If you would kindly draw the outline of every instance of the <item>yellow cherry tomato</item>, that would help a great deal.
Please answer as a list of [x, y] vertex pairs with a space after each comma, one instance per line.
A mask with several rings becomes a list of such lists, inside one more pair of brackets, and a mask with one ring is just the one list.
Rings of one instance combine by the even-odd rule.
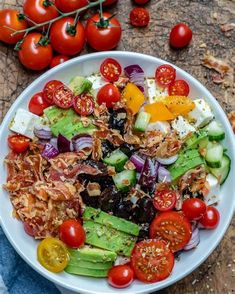
[[69, 260], [69, 256], [68, 251], [64, 243], [58, 239], [56, 238], [48, 237], [41, 241], [37, 249], [37, 257], [40, 264], [48, 270], [55, 273], [63, 271], [64, 269], [68, 264]]

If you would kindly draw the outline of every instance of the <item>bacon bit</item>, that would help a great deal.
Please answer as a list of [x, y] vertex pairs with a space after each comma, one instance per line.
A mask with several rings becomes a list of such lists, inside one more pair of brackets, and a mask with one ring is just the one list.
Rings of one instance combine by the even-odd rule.
[[93, 139], [92, 156], [92, 160], [99, 161], [102, 157], [102, 143], [101, 139], [96, 136], [96, 133], [94, 133]]
[[87, 126], [91, 125], [92, 121], [90, 118], [82, 116], [81, 119], [81, 120], [83, 127], [89, 127]]
[[130, 185], [130, 181], [128, 179], [124, 179], [122, 182], [123, 185], [125, 186], [129, 186]]
[[99, 183], [94, 182], [94, 183], [89, 182], [87, 185], [87, 191], [90, 197], [91, 196], [100, 196], [101, 194], [101, 188], [99, 184]]
[[228, 118], [230, 122], [234, 133], [235, 133], [235, 112], [231, 112], [228, 116]]
[[125, 163], [124, 168], [124, 169], [129, 170], [135, 170], [136, 168], [134, 164], [129, 160]]
[[225, 23], [227, 24], [223, 24], [221, 27], [221, 31], [223, 32], [226, 32], [234, 29], [235, 27], [235, 23]]
[[116, 175], [116, 172], [114, 167], [110, 166], [107, 167], [108, 171], [108, 176], [112, 176]]
[[182, 192], [186, 189], [190, 187], [190, 191], [193, 193], [198, 192], [202, 192], [202, 190], [205, 186], [206, 180], [206, 174], [205, 169], [203, 166], [199, 166], [198, 168], [192, 169], [187, 172], [179, 179], [178, 183], [179, 191]]
[[221, 78], [220, 74], [213, 74], [212, 77], [212, 81], [216, 84], [222, 84], [224, 81], [225, 80]]
[[233, 69], [227, 64], [227, 63], [220, 59], [216, 58], [210, 54], [207, 53], [204, 58], [202, 65], [210, 69], [213, 69], [219, 73], [220, 73], [221, 77], [222, 77], [227, 73]]

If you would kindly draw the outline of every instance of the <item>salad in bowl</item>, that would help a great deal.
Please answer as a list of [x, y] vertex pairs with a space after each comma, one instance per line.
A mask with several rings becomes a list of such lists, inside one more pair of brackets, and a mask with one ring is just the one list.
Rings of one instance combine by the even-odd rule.
[[117, 59], [105, 58], [100, 63], [100, 70], [90, 75], [75, 76], [67, 83], [57, 79], [51, 80], [44, 84], [41, 91], [29, 98], [27, 108], [19, 107], [9, 125], [10, 133], [7, 140], [9, 148], [5, 161], [8, 176], [3, 188], [8, 192], [13, 208], [13, 216], [21, 222], [26, 233], [37, 240], [37, 261], [50, 272], [57, 273], [64, 271], [69, 275], [77, 275], [98, 278], [107, 278], [110, 285], [117, 288], [127, 287], [136, 279], [144, 283], [153, 283], [162, 281], [170, 276], [177, 257], [199, 246], [201, 230], [215, 230], [220, 221], [220, 213], [216, 207], [220, 194], [220, 188], [226, 180], [229, 174], [231, 162], [224, 143], [226, 132], [219, 120], [215, 118], [212, 108], [202, 96], [195, 99], [190, 98], [191, 89], [187, 80], [177, 79], [177, 70], [169, 64], [162, 64], [156, 67], [151, 76], [146, 75], [140, 63], [124, 65]]

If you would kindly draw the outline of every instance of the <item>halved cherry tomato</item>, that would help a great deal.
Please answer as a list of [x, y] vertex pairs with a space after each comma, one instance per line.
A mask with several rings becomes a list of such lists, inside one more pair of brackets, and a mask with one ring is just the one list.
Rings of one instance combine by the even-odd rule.
[[123, 288], [127, 287], [133, 282], [134, 278], [134, 274], [133, 270], [130, 266], [125, 264], [126, 265], [120, 265], [114, 266], [109, 270], [108, 275], [108, 283], [112, 286], [116, 288]]
[[59, 236], [62, 241], [67, 245], [73, 248], [78, 248], [84, 245], [85, 239], [85, 233], [84, 229], [79, 221], [72, 219], [71, 220], [67, 220], [62, 223], [59, 228]]
[[34, 232], [33, 228], [30, 224], [29, 222], [25, 222], [23, 223], [25, 232], [30, 236], [34, 236]]
[[51, 105], [55, 104], [54, 103], [53, 98], [53, 94], [56, 88], [63, 85], [63, 83], [61, 81], [57, 80], [52, 80], [50, 81], [44, 86], [43, 91], [43, 96], [46, 101]]
[[50, 68], [52, 68], [56, 66], [69, 60], [69, 57], [64, 55], [58, 55], [54, 57], [53, 58], [50, 64]]
[[182, 209], [184, 213], [185, 216], [190, 220], [198, 220], [202, 218], [206, 211], [206, 206], [205, 202], [198, 198], [190, 198], [192, 199], [187, 199], [183, 202]]
[[97, 100], [98, 104], [100, 104], [105, 103], [108, 108], [112, 108], [114, 104], [120, 100], [121, 96], [119, 89], [114, 85], [112, 84], [106, 84], [108, 85], [104, 85], [99, 91], [97, 95]]
[[140, 242], [136, 244], [132, 252], [131, 259], [131, 265], [137, 278], [141, 281], [147, 283], [152, 283], [160, 281], [166, 279], [170, 274], [173, 268], [174, 264], [174, 256], [167, 245], [163, 240], [154, 240], [148, 239], [150, 240], [145, 240]]
[[8, 145], [13, 151], [17, 153], [21, 153], [25, 152], [28, 148], [30, 143], [30, 139], [22, 135], [18, 134], [15, 134], [8, 137]]
[[32, 98], [30, 100], [28, 107], [29, 111], [35, 114], [40, 116], [43, 115], [43, 110], [48, 107], [49, 107], [49, 104], [45, 101], [44, 97], [43, 92], [39, 92], [32, 96]]
[[74, 95], [72, 91], [66, 86], [65, 85], [61, 85], [61, 86], [56, 87], [55, 91], [54, 89], [53, 98], [54, 104], [61, 108], [66, 109], [70, 108], [73, 104]]
[[117, 60], [110, 58], [106, 58], [102, 63], [100, 67], [100, 71], [105, 80], [106, 80], [109, 82], [114, 82], [118, 81], [119, 78], [121, 74], [122, 70], [121, 66], [118, 62]]
[[170, 35], [170, 45], [175, 48], [182, 48], [188, 45], [190, 42], [192, 38], [192, 31], [187, 25], [183, 23], [179, 23], [172, 28]]
[[137, 7], [137, 8], [132, 9], [130, 13], [130, 21], [133, 26], [140, 27], [144, 27], [148, 25], [150, 20], [150, 16], [148, 10], [144, 8]]
[[158, 210], [161, 211], [165, 211], [172, 210], [175, 206], [177, 197], [176, 196], [176, 192], [172, 190], [158, 190], [160, 191], [156, 191], [153, 202], [154, 207]]
[[77, 113], [82, 116], [87, 116], [93, 113], [95, 105], [94, 101], [93, 96], [88, 93], [84, 93], [80, 95], [79, 95], [74, 98], [73, 105], [74, 108]]
[[150, 238], [157, 239], [161, 239], [166, 241], [168, 245], [170, 250], [174, 252], [178, 251], [184, 248], [184, 247], [189, 241], [191, 237], [192, 233], [191, 225], [187, 218], [183, 215], [177, 212], [170, 211], [168, 212], [163, 212], [157, 215], [150, 225]]
[[188, 96], [190, 91], [190, 90], [189, 86], [187, 82], [183, 80], [175, 80], [174, 82], [169, 85], [168, 92], [170, 96]]
[[155, 77], [157, 84], [161, 87], [166, 87], [168, 86], [175, 80], [176, 76], [176, 71], [171, 65], [165, 64], [160, 66], [156, 69]]
[[220, 217], [219, 211], [214, 207], [212, 206], [208, 206], [205, 213], [201, 219], [199, 221], [200, 225], [204, 227], [202, 228], [209, 229], [213, 229], [217, 227], [219, 223]]
[[40, 264], [48, 270], [55, 273], [63, 271], [66, 266], [68, 265], [69, 257], [68, 251], [64, 243], [58, 239], [56, 238], [48, 237], [39, 243], [37, 250], [37, 257]]

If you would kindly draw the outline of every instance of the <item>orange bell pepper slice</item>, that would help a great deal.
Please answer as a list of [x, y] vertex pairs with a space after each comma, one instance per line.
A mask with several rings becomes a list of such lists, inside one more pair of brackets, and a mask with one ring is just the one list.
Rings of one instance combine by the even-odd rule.
[[191, 111], [195, 108], [195, 105], [193, 101], [189, 97], [183, 96], [167, 96], [160, 100], [167, 106], [167, 107], [170, 111], [172, 113], [176, 116], [181, 115], [185, 115]]
[[163, 102], [156, 102], [154, 103], [145, 105], [145, 111], [151, 115], [151, 117], [150, 122], [163, 121], [172, 120], [175, 118], [173, 114], [171, 113]]
[[132, 111], [134, 115], [139, 112], [140, 108], [143, 104], [145, 100], [145, 96], [144, 95], [141, 91], [136, 85], [132, 83], [128, 83], [122, 93], [122, 98], [126, 104], [128, 108]]

